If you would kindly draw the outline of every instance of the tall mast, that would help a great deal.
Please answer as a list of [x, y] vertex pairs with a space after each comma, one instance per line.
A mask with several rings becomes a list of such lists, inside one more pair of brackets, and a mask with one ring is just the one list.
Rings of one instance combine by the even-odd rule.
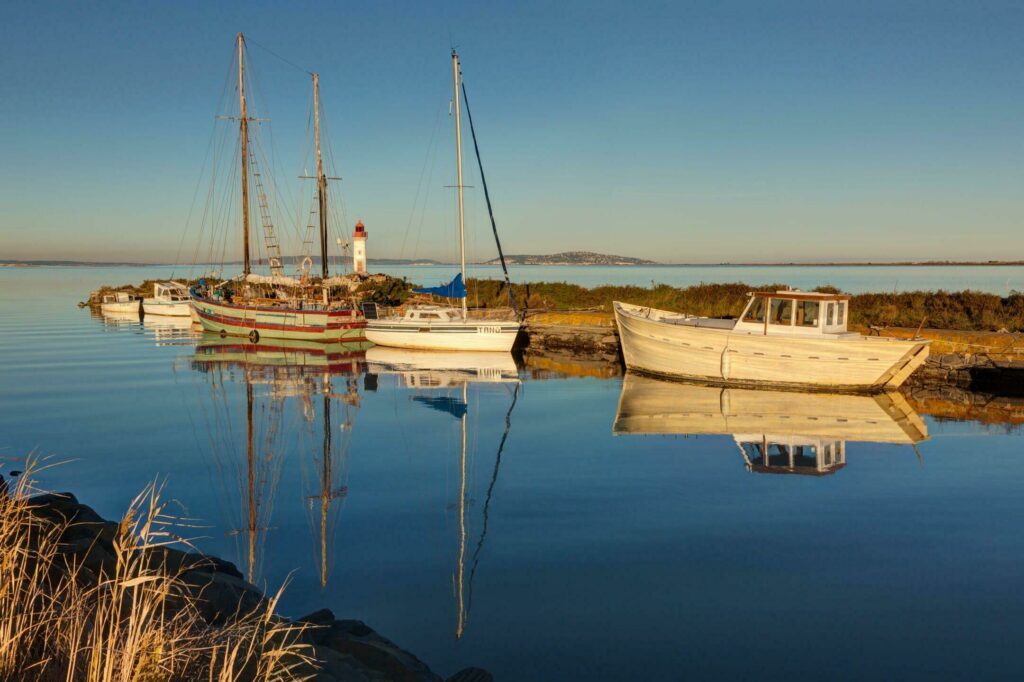
[[250, 258], [249, 230], [248, 171], [248, 123], [244, 85], [244, 40], [243, 35], [240, 31], [237, 36], [238, 56], [238, 85], [240, 108], [241, 189], [242, 199], [243, 239], [243, 271], [245, 275], [249, 275], [251, 271]]
[[[460, 104], [459, 91], [460, 69], [458, 56], [454, 48], [452, 52], [453, 66], [453, 80], [454, 88], [453, 93], [456, 136], [457, 185], [460, 246], [460, 270], [464, 285], [466, 282], [465, 241], [463, 187], [462, 152]], [[466, 318], [467, 308], [467, 298], [463, 295], [462, 300], [463, 317]]]
[[320, 116], [319, 93], [319, 77], [317, 73], [312, 74], [314, 94], [314, 107], [315, 137], [317, 168], [317, 189], [319, 212], [321, 257], [322, 263], [322, 276], [325, 280], [328, 276], [327, 227], [327, 184], [323, 169], [320, 141]]

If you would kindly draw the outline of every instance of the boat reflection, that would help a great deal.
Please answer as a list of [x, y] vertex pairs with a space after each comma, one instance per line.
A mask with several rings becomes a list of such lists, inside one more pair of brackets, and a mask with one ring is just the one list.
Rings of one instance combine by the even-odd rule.
[[[342, 502], [347, 494], [347, 466], [354, 415], [360, 404], [357, 380], [367, 343], [335, 344], [277, 340], [256, 344], [204, 333], [191, 360], [191, 367], [207, 380], [200, 389], [201, 417], [208, 433], [212, 458], [219, 472], [226, 517], [233, 520], [228, 534], [243, 541], [235, 554], [244, 557], [246, 578], [252, 583], [259, 579], [266, 536], [272, 528], [272, 507], [284, 465], [289, 459], [298, 458], [307, 490], [303, 496], [314, 540], [314, 555], [321, 588], [327, 585], [331, 567], [331, 547]], [[245, 408], [238, 408], [237, 386], [244, 391]]]
[[[397, 376], [402, 386], [420, 393], [411, 397], [412, 401], [450, 415], [460, 422], [459, 497], [456, 505], [458, 520], [458, 542], [452, 579], [456, 613], [455, 635], [458, 640], [464, 636], [472, 604], [472, 587], [487, 535], [491, 503], [500, 470], [502, 456], [511, 428], [511, 417], [519, 396], [520, 384], [517, 367], [512, 355], [489, 352], [464, 352], [407, 350], [377, 346], [366, 352], [367, 372]], [[511, 395], [505, 416], [503, 433], [497, 445], [493, 468], [482, 511], [481, 528], [467, 573], [469, 485], [467, 474], [467, 418], [469, 411], [469, 384], [504, 384], [511, 387]]]
[[901, 444], [914, 446], [927, 438], [927, 429], [922, 419], [899, 393], [864, 395], [813, 393], [718, 387], [667, 381], [626, 373], [613, 430], [614, 434], [731, 434], [741, 451], [748, 470], [760, 473], [800, 474], [821, 476], [834, 473], [845, 466], [847, 441]]
[[161, 316], [155, 315], [143, 315], [142, 320], [142, 326], [154, 339], [157, 346], [191, 345], [201, 333], [201, 327], [193, 324], [191, 318], [187, 317]]

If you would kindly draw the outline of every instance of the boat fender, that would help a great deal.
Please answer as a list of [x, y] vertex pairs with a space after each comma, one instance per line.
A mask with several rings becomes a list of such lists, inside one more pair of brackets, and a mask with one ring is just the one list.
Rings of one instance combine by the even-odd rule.
[[258, 343], [260, 336], [257, 330], [254, 329], [249, 332], [249, 339], [251, 343]]

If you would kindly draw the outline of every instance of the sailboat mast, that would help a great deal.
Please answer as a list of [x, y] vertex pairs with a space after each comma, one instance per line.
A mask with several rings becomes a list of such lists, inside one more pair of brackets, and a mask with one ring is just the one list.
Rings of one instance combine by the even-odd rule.
[[241, 168], [242, 217], [243, 225], [243, 271], [246, 276], [251, 273], [250, 254], [250, 243], [248, 184], [248, 122], [244, 84], [244, 40], [243, 35], [240, 31], [237, 36], [238, 56], [238, 86], [240, 106], [240, 134]]
[[[457, 183], [460, 250], [460, 270], [464, 285], [466, 282], [465, 237], [464, 218], [462, 151], [459, 86], [460, 74], [459, 59], [457, 53], [453, 48], [452, 52], [453, 68], [453, 80], [454, 88], [453, 92], [456, 140]], [[463, 295], [462, 300], [463, 316], [465, 320], [467, 310], [467, 298]]]
[[323, 169], [320, 141], [320, 115], [319, 92], [319, 77], [317, 73], [313, 73], [314, 105], [315, 139], [317, 166], [317, 189], [319, 210], [320, 240], [322, 267], [322, 277], [326, 280], [328, 276], [327, 227], [327, 184]]

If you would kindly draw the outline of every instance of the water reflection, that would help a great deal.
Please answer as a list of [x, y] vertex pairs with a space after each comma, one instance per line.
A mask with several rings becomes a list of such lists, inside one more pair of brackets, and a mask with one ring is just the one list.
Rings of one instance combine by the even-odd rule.
[[[459, 477], [459, 497], [456, 505], [458, 520], [458, 543], [452, 580], [456, 612], [455, 637], [461, 640], [467, 626], [472, 603], [472, 586], [487, 535], [490, 507], [499, 474], [502, 456], [511, 428], [511, 416], [519, 396], [520, 382], [515, 362], [511, 354], [459, 352], [412, 351], [376, 346], [366, 352], [367, 371], [376, 374], [396, 375], [403, 387], [421, 393], [411, 396], [411, 401], [454, 417], [460, 424]], [[512, 389], [503, 432], [497, 445], [493, 469], [483, 505], [481, 530], [472, 556], [468, 574], [466, 566], [469, 535], [467, 513], [469, 507], [467, 469], [467, 418], [469, 411], [469, 385], [480, 383], [498, 383], [511, 385]]]
[[613, 429], [615, 434], [676, 434], [683, 435], [724, 434], [733, 436], [748, 470], [759, 473], [801, 474], [820, 476], [834, 473], [846, 466], [846, 445], [848, 441], [879, 442], [914, 446], [928, 437], [925, 423], [900, 394], [857, 395], [776, 391], [717, 387], [665, 381], [627, 373], [624, 379]]
[[[222, 489], [222, 500], [229, 503], [224, 517], [232, 520], [228, 533], [241, 540], [236, 556], [245, 556], [245, 572], [250, 583], [259, 579], [262, 554], [268, 532], [273, 528], [271, 511], [285, 461], [297, 457], [306, 483], [306, 507], [315, 547], [314, 553], [321, 586], [327, 586], [332, 554], [330, 547], [342, 503], [347, 493], [347, 464], [355, 413], [361, 403], [356, 380], [367, 344], [320, 344], [298, 341], [277, 341], [255, 345], [239, 339], [202, 335], [190, 364], [207, 381], [200, 387], [200, 413]], [[244, 409], [236, 406], [238, 391], [244, 392]]]

